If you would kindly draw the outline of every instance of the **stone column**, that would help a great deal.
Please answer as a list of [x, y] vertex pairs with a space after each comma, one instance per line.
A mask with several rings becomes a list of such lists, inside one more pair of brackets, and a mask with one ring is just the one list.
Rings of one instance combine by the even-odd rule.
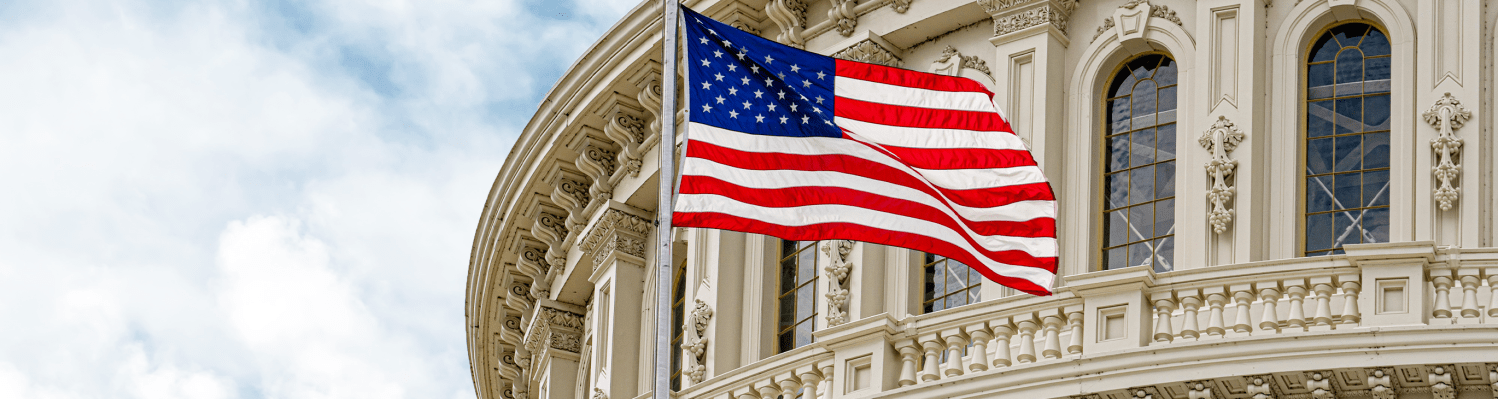
[[640, 348], [641, 323], [653, 319], [639, 316], [643, 311], [643, 282], [645, 271], [646, 241], [651, 235], [651, 219], [648, 214], [619, 202], [611, 201], [591, 219], [580, 248], [589, 256], [592, 270], [588, 279], [593, 285], [593, 304], [596, 315], [592, 318], [594, 342], [591, 363], [594, 386], [610, 397], [629, 398], [646, 390], [638, 388], [640, 356], [650, 356], [650, 350]]

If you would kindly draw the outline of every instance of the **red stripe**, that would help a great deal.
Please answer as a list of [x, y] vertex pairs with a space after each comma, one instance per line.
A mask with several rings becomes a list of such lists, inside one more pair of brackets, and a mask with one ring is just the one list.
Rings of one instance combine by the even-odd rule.
[[[1000, 275], [985, 266], [973, 255], [951, 243], [912, 233], [886, 230], [848, 223], [829, 223], [804, 226], [783, 226], [721, 213], [697, 212], [678, 212], [673, 214], [672, 225], [676, 227], [689, 227], [721, 229], [767, 235], [789, 240], [813, 240], [848, 239], [870, 243], [908, 248], [951, 258], [968, 265], [989, 279], [1002, 285], [1035, 295], [1042, 296], [1052, 295], [1046, 287], [1041, 287], [1027, 280]], [[1047, 263], [1046, 270], [1055, 273], [1057, 258], [1039, 258]], [[995, 257], [997, 262], [1008, 264], [1007, 257]]]
[[847, 77], [862, 80], [905, 87], [942, 91], [957, 92], [981, 92], [991, 98], [995, 95], [981, 84], [970, 79], [915, 71], [859, 62], [837, 59], [836, 64], [836, 76]]
[[977, 131], [1000, 132], [1013, 134], [1012, 128], [999, 114], [991, 112], [923, 108], [885, 104], [840, 97], [835, 97], [834, 110], [835, 116], [848, 118], [865, 122], [893, 126], [920, 128], [955, 129]]
[[976, 169], [1017, 167], [1038, 165], [1028, 150], [1006, 150], [975, 148], [945, 148], [939, 149], [900, 147], [880, 145], [889, 153], [893, 154], [896, 159], [909, 166], [922, 169]]
[[[750, 188], [707, 176], [683, 175], [679, 187], [681, 194], [710, 194], [719, 195], [752, 205], [777, 208], [813, 205], [847, 205], [920, 219], [940, 224], [955, 231], [962, 232], [964, 225], [978, 234], [988, 236], [1033, 237], [1055, 237], [1055, 220], [1047, 217], [1037, 218], [1026, 221], [975, 221], [964, 218], [959, 215], [955, 218], [939, 209], [926, 204], [843, 187]], [[979, 245], [974, 241], [969, 240], [975, 246]]]
[[711, 160], [730, 167], [752, 170], [790, 170], [839, 172], [900, 185], [921, 191], [939, 200], [944, 196], [959, 205], [977, 208], [989, 208], [1029, 200], [1055, 200], [1047, 183], [1036, 183], [1012, 186], [961, 190], [946, 189], [930, 185], [902, 170], [866, 159], [850, 155], [808, 155], [748, 152], [691, 139], [684, 156]]

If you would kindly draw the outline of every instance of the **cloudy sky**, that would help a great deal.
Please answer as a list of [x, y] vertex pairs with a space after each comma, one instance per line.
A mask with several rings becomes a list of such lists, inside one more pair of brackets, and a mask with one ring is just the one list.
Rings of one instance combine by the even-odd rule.
[[512, 143], [553, 83], [598, 37], [638, 2], [583, 0], [198, 0], [0, 0], [0, 393], [2, 398], [473, 398], [463, 333], [462, 309], [467, 257], [483, 200]]

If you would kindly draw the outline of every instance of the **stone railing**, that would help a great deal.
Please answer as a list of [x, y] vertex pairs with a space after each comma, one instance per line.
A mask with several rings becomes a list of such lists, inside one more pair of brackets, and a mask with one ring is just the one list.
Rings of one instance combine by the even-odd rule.
[[[1363, 364], [1371, 360], [1366, 352], [1401, 353], [1388, 360], [1446, 365], [1470, 355], [1498, 359], [1498, 345], [1490, 338], [1498, 329], [1498, 297], [1492, 288], [1498, 281], [1498, 250], [1448, 250], [1424, 243], [1350, 245], [1345, 256], [1289, 259], [1155, 273], [1142, 267], [1070, 276], [1052, 297], [1012, 296], [902, 319], [880, 314], [816, 332], [817, 343], [723, 373], [679, 393], [678, 397], [744, 399], [809, 398], [919, 397], [976, 397], [997, 394], [1042, 398], [1066, 397], [1104, 391], [1145, 392], [1167, 382], [1198, 390], [1173, 376], [1212, 378], [1213, 366], [1227, 371], [1250, 368], [1270, 373], [1340, 367], [1320, 364]], [[1163, 377], [1124, 377], [1134, 369], [1146, 369]], [[1437, 335], [1444, 346], [1429, 347]]]

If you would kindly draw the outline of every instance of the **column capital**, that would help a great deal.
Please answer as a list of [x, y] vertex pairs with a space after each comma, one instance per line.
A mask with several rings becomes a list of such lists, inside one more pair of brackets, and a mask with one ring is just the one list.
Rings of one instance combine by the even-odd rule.
[[994, 21], [994, 38], [998, 39], [1022, 31], [1052, 31], [1065, 41], [1069, 21], [1078, 4], [1078, 0], [979, 0], [978, 4], [991, 15]]

